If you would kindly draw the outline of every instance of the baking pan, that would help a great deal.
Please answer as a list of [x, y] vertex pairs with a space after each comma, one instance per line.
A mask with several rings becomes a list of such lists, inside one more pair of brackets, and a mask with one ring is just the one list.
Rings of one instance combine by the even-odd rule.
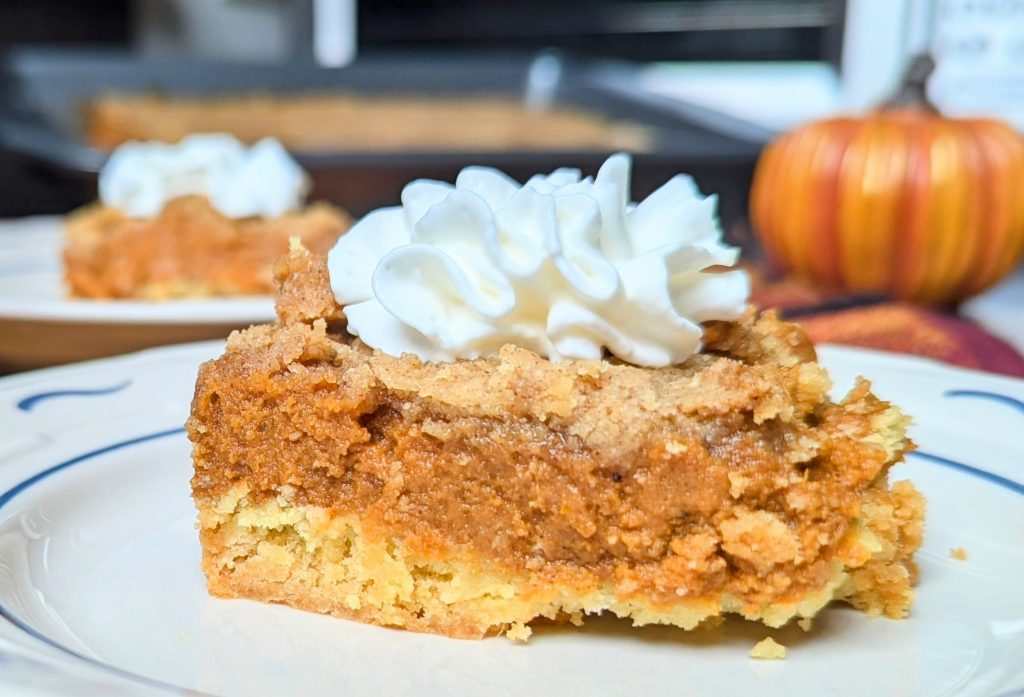
[[[83, 141], [82, 106], [99, 95], [151, 92], [172, 95], [324, 93], [334, 90], [365, 95], [523, 95], [535, 56], [389, 54], [364, 56], [349, 68], [323, 69], [304, 63], [276, 65], [214, 64], [180, 60], [153, 60], [111, 51], [25, 48], [9, 51], [0, 69], [0, 145], [52, 177], [75, 182], [70, 188], [64, 180], [59, 190], [73, 192], [68, 200], [53, 202], [56, 212], [94, 200], [96, 175], [108, 154]], [[702, 190], [720, 195], [720, 215], [726, 228], [745, 219], [746, 201], [753, 165], [763, 142], [759, 134], [715, 128], [714, 119], [694, 120], [670, 108], [624, 97], [593, 82], [594, 64], [572, 58], [562, 62], [550, 91], [553, 104], [583, 108], [606, 118], [630, 121], [647, 127], [654, 137], [650, 152], [634, 154], [634, 198], [644, 196], [675, 173], [688, 172], [696, 178]], [[296, 159], [311, 173], [314, 197], [332, 201], [359, 215], [377, 206], [394, 204], [404, 183], [420, 177], [452, 180], [459, 169], [472, 163], [497, 167], [520, 179], [561, 166], [578, 167], [592, 174], [609, 153], [595, 150], [553, 151], [514, 151], [295, 152]]]

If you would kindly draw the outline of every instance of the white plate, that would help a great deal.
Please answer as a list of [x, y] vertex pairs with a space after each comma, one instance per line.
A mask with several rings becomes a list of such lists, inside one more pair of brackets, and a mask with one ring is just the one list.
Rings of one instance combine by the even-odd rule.
[[265, 296], [153, 302], [80, 300], [67, 298], [62, 278], [62, 217], [46, 216], [0, 222], [0, 373], [66, 363], [160, 345], [223, 337], [234, 329], [272, 320], [274, 316], [272, 297]]
[[1004, 340], [1024, 356], [1024, 264], [1015, 272], [981, 295], [972, 298], [962, 304], [959, 310], [961, 315], [973, 320], [994, 335]]
[[[211, 599], [205, 591], [189, 491], [189, 446], [180, 428], [186, 416], [197, 363], [219, 352], [219, 343], [169, 348], [0, 380], [0, 616], [0, 694], [157, 694], [274, 695], [536, 694], [664, 695], [996, 695], [1024, 690], [1024, 407], [1024, 382], [944, 367], [927, 361], [827, 346], [821, 355], [842, 390], [861, 372], [874, 379], [879, 395], [897, 401], [916, 417], [914, 435], [922, 450], [894, 471], [894, 478], [911, 478], [930, 503], [917, 600], [910, 620], [871, 619], [842, 605], [827, 609], [807, 635], [795, 627], [776, 631], [736, 619], [713, 631], [692, 633], [657, 627], [634, 629], [615, 619], [590, 620], [584, 628], [539, 628], [526, 646], [499, 639], [462, 641], [385, 629], [246, 601]], [[758, 662], [746, 657], [751, 645], [768, 634], [790, 647], [786, 661]], [[966, 562], [950, 557], [954, 546], [968, 551]]]
[[268, 296], [199, 300], [179, 300], [156, 302], [68, 300], [62, 281], [61, 250], [62, 218], [50, 216], [0, 221], [0, 317], [23, 319], [142, 324], [219, 324], [231, 322], [245, 324], [269, 321], [274, 317], [272, 297]]

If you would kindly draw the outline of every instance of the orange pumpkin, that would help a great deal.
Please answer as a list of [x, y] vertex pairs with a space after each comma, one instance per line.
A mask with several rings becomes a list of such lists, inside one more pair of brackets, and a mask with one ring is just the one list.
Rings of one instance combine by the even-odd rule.
[[911, 67], [900, 95], [865, 117], [841, 117], [812, 123], [777, 138], [762, 154], [755, 173], [751, 197], [751, 217], [768, 257], [783, 269], [833, 287], [884, 293], [896, 297], [937, 303], [961, 300], [990, 286], [1014, 267], [1024, 253], [1024, 140], [1008, 125], [992, 119], [953, 119], [940, 116], [924, 99], [924, 83], [931, 70], [930, 59], [918, 59]]

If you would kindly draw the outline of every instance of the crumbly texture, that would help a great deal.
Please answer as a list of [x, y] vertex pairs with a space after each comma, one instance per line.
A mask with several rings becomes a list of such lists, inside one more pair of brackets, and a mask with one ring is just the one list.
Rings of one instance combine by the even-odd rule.
[[275, 260], [288, 252], [288, 237], [297, 237], [310, 249], [324, 254], [351, 224], [347, 214], [327, 204], [314, 204], [303, 211], [272, 218], [253, 217], [234, 220], [223, 215], [203, 196], [186, 196], [170, 200], [156, 217], [143, 219], [128, 217], [117, 209], [97, 204], [76, 211], [67, 219], [64, 254], [64, 278], [73, 298], [160, 300], [174, 298], [266, 294], [274, 292], [272, 266]]
[[667, 623], [690, 629], [730, 612], [777, 627], [794, 618], [812, 617], [832, 599], [844, 599], [869, 613], [901, 618], [910, 608], [916, 571], [911, 557], [921, 541], [923, 500], [910, 483], [887, 484], [887, 470], [913, 446], [904, 436], [908, 420], [893, 406], [876, 398], [862, 380], [840, 404], [828, 399], [829, 380], [800, 329], [769, 314], [707, 325], [704, 351], [679, 366], [649, 370], [609, 360], [553, 362], [509, 345], [495, 358], [433, 365], [376, 353], [345, 333], [343, 311], [333, 301], [323, 260], [298, 249], [278, 266], [280, 322], [233, 334], [224, 356], [201, 367], [188, 426], [195, 468], [192, 483], [209, 586], [213, 595], [264, 600], [385, 625], [471, 638], [504, 632], [523, 640], [534, 617], [580, 622], [584, 615], [609, 611], [639, 623]]
[[144, 95], [113, 95], [93, 101], [86, 110], [86, 131], [91, 145], [110, 149], [130, 140], [159, 140], [172, 143], [196, 132], [228, 132], [249, 143], [270, 135], [290, 149], [302, 151], [421, 151], [444, 150], [491, 151], [597, 149], [603, 151], [647, 152], [652, 138], [648, 129], [636, 124], [611, 121], [595, 113], [568, 107], [540, 110], [528, 110], [521, 101], [495, 96], [434, 98], [416, 95], [371, 97], [340, 93], [281, 95], [254, 94], [235, 96], [199, 97]]
[[760, 660], [781, 660], [786, 658], [786, 647], [778, 643], [771, 637], [766, 637], [760, 641], [749, 651], [749, 657]]

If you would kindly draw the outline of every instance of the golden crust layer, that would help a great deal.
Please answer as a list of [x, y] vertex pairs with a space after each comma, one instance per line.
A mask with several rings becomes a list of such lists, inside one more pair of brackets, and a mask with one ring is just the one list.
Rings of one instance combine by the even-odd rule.
[[896, 408], [875, 398], [863, 380], [841, 404], [827, 399], [828, 380], [801, 331], [768, 315], [708, 326], [705, 351], [678, 367], [650, 370], [607, 361], [551, 362], [509, 346], [495, 359], [434, 364], [376, 354], [344, 333], [321, 259], [297, 252], [279, 266], [281, 323], [234, 334], [224, 356], [202, 367], [188, 427], [195, 465], [194, 488], [209, 587], [217, 595], [255, 598], [372, 622], [461, 636], [478, 636], [511, 628], [518, 637], [533, 617], [575, 617], [607, 609], [640, 623], [665, 622], [689, 628], [728, 611], [776, 626], [795, 616], [810, 617], [832, 598], [845, 598], [866, 611], [902, 617], [912, 601], [913, 552], [920, 543], [923, 502], [909, 483], [887, 488], [886, 472], [911, 446], [904, 433], [907, 420]]
[[71, 296], [100, 299], [135, 299], [158, 300], [181, 297], [268, 294], [275, 290], [271, 271], [274, 260], [288, 253], [288, 237], [298, 237], [307, 248], [324, 254], [351, 223], [345, 213], [327, 204], [317, 203], [302, 211], [271, 219], [259, 218], [229, 219], [213, 208], [204, 196], [185, 196], [170, 201], [156, 217], [148, 219], [129, 218], [116, 209], [96, 204], [72, 213], [66, 224], [64, 257], [65, 277]]

